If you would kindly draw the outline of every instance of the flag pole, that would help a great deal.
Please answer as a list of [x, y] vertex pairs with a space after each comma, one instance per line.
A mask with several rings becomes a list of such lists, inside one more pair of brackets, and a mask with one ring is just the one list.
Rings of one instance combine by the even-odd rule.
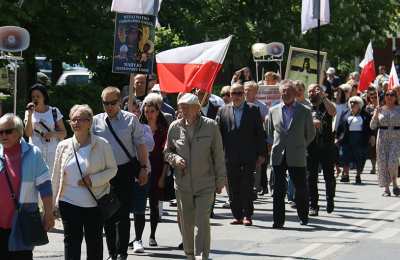
[[320, 26], [321, 24], [320, 17], [318, 17], [317, 38], [317, 82], [316, 82], [319, 86], [320, 82], [320, 70], [321, 72], [320, 57], [321, 39]]

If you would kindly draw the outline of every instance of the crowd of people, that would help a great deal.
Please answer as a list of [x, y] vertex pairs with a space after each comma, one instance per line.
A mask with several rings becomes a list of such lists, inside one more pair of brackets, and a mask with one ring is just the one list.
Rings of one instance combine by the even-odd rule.
[[[74, 135], [68, 139], [63, 116], [58, 108], [50, 106], [51, 101], [44, 85], [35, 84], [31, 89], [24, 120], [12, 114], [5, 114], [0, 119], [0, 149], [1, 163], [0, 186], [0, 208], [5, 212], [0, 215], [0, 259], [31, 259], [35, 243], [21, 225], [23, 208], [34, 213], [40, 208], [44, 213], [42, 229], [46, 232], [53, 228], [55, 219], [61, 219], [64, 232], [65, 258], [70, 260], [81, 259], [81, 243], [85, 237], [88, 259], [103, 259], [103, 230], [110, 259], [127, 259], [129, 247], [136, 253], [144, 253], [142, 234], [145, 228], [145, 215], [148, 199], [150, 215], [150, 236], [147, 243], [151, 247], [157, 247], [156, 233], [162, 212], [162, 202], [176, 198], [178, 227], [183, 239], [180, 245], [188, 259], [208, 259], [210, 251], [210, 224], [217, 195], [225, 188], [229, 198], [223, 206], [232, 210], [232, 225], [251, 226], [255, 199], [270, 192], [273, 198], [273, 228], [282, 229], [285, 224], [285, 197], [297, 211], [300, 224], [307, 225], [311, 216], [319, 216], [318, 176], [322, 170], [326, 192], [326, 211], [331, 214], [335, 209], [336, 178], [345, 183], [350, 181], [350, 170], [355, 170], [354, 184], [361, 184], [366, 160], [370, 159], [372, 164], [371, 174], [376, 174], [384, 196], [400, 195], [398, 183], [400, 150], [400, 86], [388, 90], [388, 79], [384, 68], [380, 66], [380, 73], [366, 92], [358, 92], [358, 73], [351, 73], [347, 80], [341, 80], [333, 67], [328, 69], [322, 85], [314, 84], [306, 87], [302, 81], [282, 80], [279, 74], [269, 71], [259, 83], [253, 80], [250, 68], [246, 67], [235, 72], [230, 85], [222, 88], [219, 96], [195, 89], [190, 93], [178, 93], [176, 111], [169, 103], [169, 98], [154, 81], [146, 83], [146, 75], [135, 75], [132, 98], [123, 97], [118, 87], [105, 87], [100, 96], [105, 112], [95, 115], [89, 105], [77, 104], [70, 109], [68, 121]], [[256, 97], [260, 85], [278, 85], [282, 99], [269, 106]], [[131, 213], [134, 217], [134, 240], [130, 243]]]

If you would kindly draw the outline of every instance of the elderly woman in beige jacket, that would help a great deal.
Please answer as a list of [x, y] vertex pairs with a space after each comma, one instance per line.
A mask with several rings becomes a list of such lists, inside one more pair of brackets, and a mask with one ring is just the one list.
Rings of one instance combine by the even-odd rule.
[[[103, 221], [100, 210], [97, 206], [97, 203], [88, 190], [89, 188], [97, 199], [109, 193], [110, 187], [109, 181], [114, 177], [117, 171], [117, 167], [110, 144], [103, 138], [90, 134], [91, 125], [93, 120], [93, 113], [91, 109], [88, 105], [76, 105], [71, 108], [69, 116], [71, 127], [74, 133], [74, 136], [61, 142], [57, 146], [52, 178], [54, 204], [59, 210], [64, 228], [65, 259], [80, 259], [81, 253], [81, 245], [84, 234], [87, 247], [87, 255], [88, 259], [103, 259], [103, 244], [102, 235]], [[74, 148], [76, 152], [76, 158], [74, 154]]]

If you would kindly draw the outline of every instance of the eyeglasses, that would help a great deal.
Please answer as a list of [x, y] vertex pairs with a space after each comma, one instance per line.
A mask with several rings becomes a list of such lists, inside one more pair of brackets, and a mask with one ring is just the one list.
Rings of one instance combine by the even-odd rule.
[[90, 119], [88, 118], [76, 118], [72, 119], [68, 121], [71, 125], [71, 123], [77, 124], [75, 123], [82, 123], [86, 121], [90, 121]]
[[228, 93], [221, 93], [221, 96], [224, 97], [230, 97], [230, 94]]
[[114, 106], [120, 101], [118, 100], [108, 101], [104, 101], [103, 99], [102, 104], [105, 106], [110, 106], [108, 105]]
[[244, 92], [231, 92], [230, 95], [241, 96], [242, 96]]
[[14, 128], [8, 128], [10, 129], [6, 129], [0, 130], [0, 135], [6, 134], [7, 135], [13, 134], [11, 133], [16, 129]]
[[392, 93], [389, 93], [385, 94], [385, 96], [396, 97], [396, 94]]

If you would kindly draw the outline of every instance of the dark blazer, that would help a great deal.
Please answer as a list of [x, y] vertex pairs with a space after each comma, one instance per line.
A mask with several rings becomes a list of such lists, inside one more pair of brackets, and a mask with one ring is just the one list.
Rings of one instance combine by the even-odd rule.
[[255, 164], [258, 157], [266, 154], [265, 132], [264, 132], [259, 110], [256, 106], [245, 102], [244, 105], [240, 126], [237, 130], [235, 123], [232, 104], [225, 105], [218, 110], [216, 120], [219, 125], [222, 137], [225, 154], [226, 162], [232, 164]]
[[219, 107], [219, 106], [214, 105], [212, 102], [209, 102], [208, 111], [207, 109], [207, 113], [205, 116], [202, 111], [201, 113], [203, 117], [204, 116], [211, 119], [215, 120], [215, 118], [216, 118]]

